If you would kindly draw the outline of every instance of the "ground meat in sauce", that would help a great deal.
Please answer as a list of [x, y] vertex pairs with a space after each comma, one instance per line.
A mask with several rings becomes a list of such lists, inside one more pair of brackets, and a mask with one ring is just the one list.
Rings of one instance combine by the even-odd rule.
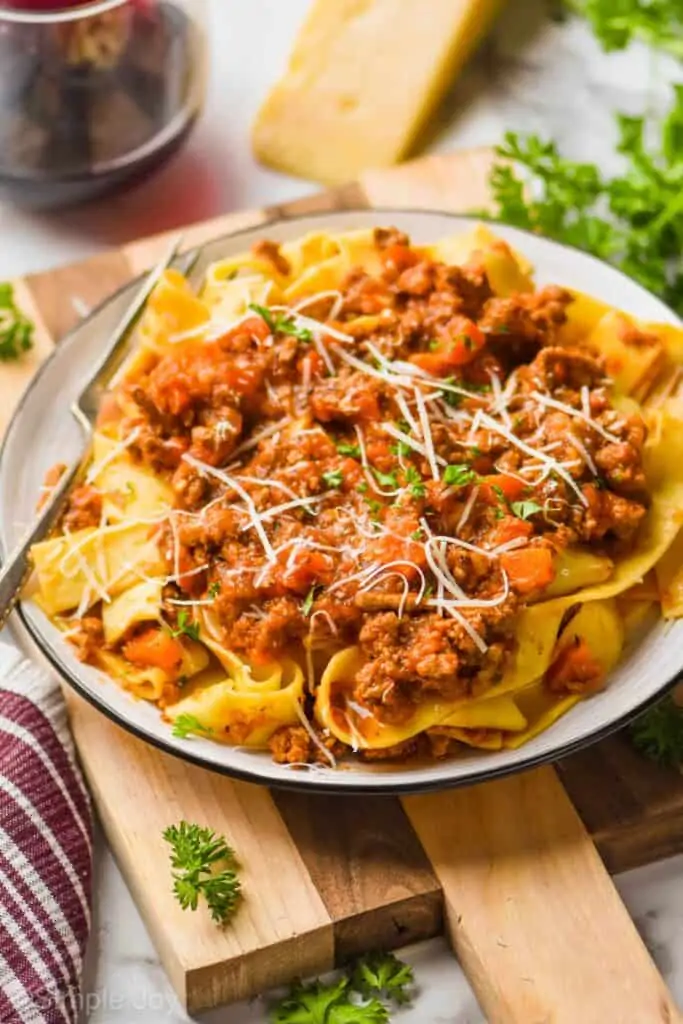
[[102, 509], [102, 495], [95, 487], [86, 484], [74, 489], [71, 493], [62, 521], [62, 525], [65, 531], [73, 532], [90, 527], [98, 527], [101, 521]]
[[[409, 248], [406, 236], [392, 228], [374, 232], [382, 270], [372, 274], [354, 267], [342, 282], [339, 300], [320, 297], [305, 314], [337, 317], [316, 341], [292, 319], [279, 331], [255, 312], [221, 337], [160, 356], [124, 390], [122, 435], [135, 431], [129, 450], [133, 458], [171, 482], [177, 511], [157, 536], [170, 579], [164, 590], [165, 607], [172, 616], [178, 600], [196, 599], [209, 606], [224, 645], [258, 664], [281, 654], [302, 658], [303, 644], [327, 653], [357, 643], [364, 662], [353, 680], [332, 699], [344, 714], [347, 699], [385, 724], [403, 724], [426, 697], [453, 698], [484, 693], [500, 680], [514, 650], [516, 617], [525, 603], [541, 596], [553, 577], [553, 559], [564, 546], [581, 543], [609, 556], [629, 548], [649, 504], [641, 460], [646, 431], [640, 418], [613, 408], [603, 363], [595, 352], [560, 343], [571, 295], [557, 286], [503, 298], [494, 295], [484, 267], [475, 257], [465, 267], [440, 265]], [[302, 725], [278, 729], [270, 743], [275, 760], [292, 764], [321, 760], [321, 752]], [[91, 487], [74, 491], [65, 520], [71, 530], [100, 523], [101, 495]], [[421, 740], [363, 757], [446, 756], [455, 741], [436, 732]], [[443, 614], [435, 561], [449, 581], [446, 600], [462, 592], [473, 604], [454, 616]], [[98, 617], [83, 619], [76, 643], [86, 660], [97, 646]], [[263, 241], [255, 254], [284, 276], [290, 268], [277, 243]], [[557, 667], [553, 686], [575, 692]], [[455, 539], [440, 548], [431, 536]], [[423, 418], [428, 417], [430, 444], [425, 441]]]

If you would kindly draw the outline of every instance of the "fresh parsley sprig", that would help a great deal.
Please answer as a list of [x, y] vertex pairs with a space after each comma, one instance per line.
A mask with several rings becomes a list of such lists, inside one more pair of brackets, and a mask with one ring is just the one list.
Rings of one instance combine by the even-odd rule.
[[192, 733], [207, 735], [213, 735], [213, 728], [202, 724], [195, 716], [185, 713], [178, 716], [173, 723], [172, 735], [177, 738], [186, 739]]
[[683, 766], [683, 707], [676, 704], [670, 694], [663, 701], [649, 709], [630, 726], [630, 733], [634, 746], [650, 759], [669, 767]]
[[270, 1008], [270, 1024], [388, 1024], [390, 1018], [387, 1000], [399, 1004], [410, 1002], [411, 994], [408, 989], [413, 983], [413, 970], [391, 953], [377, 953], [359, 959], [344, 976], [328, 984], [317, 980], [308, 984], [295, 983], [284, 998]]
[[508, 132], [499, 147], [490, 178], [495, 218], [585, 250], [613, 264], [662, 298], [683, 315], [683, 85], [676, 85], [672, 108], [658, 127], [659, 143], [653, 149], [645, 144], [652, 127], [643, 117], [619, 116], [619, 151], [626, 161], [623, 172], [612, 177], [604, 176], [594, 164], [570, 161], [561, 156], [554, 142]]
[[171, 863], [173, 870], [173, 892], [182, 908], [196, 911], [200, 897], [204, 898], [209, 908], [213, 920], [224, 925], [235, 913], [241, 894], [241, 885], [236, 873], [238, 867], [234, 852], [224, 838], [210, 829], [183, 820], [177, 825], [169, 826], [163, 833], [163, 838], [171, 847]]
[[176, 628], [170, 630], [172, 638], [177, 638], [184, 635], [196, 641], [199, 639], [200, 631], [200, 625], [191, 619], [190, 614], [185, 608], [178, 612], [177, 619], [177, 624]]
[[664, 49], [683, 61], [683, 7], [678, 0], [566, 0], [566, 8], [588, 19], [594, 33], [606, 51], [622, 50], [636, 40], [640, 40], [656, 48]]
[[15, 361], [25, 352], [32, 348], [33, 342], [34, 325], [20, 310], [15, 303], [13, 287], [8, 283], [0, 283], [0, 361], [6, 362]]
[[250, 303], [248, 308], [262, 317], [270, 330], [274, 334], [279, 333], [293, 336], [305, 343], [309, 343], [313, 340], [313, 336], [312, 332], [309, 328], [300, 326], [292, 316], [280, 313], [275, 313], [266, 307], [255, 303]]

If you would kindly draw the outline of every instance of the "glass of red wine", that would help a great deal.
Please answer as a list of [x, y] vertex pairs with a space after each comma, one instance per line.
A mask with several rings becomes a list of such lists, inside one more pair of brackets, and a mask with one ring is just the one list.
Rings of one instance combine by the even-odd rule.
[[0, 198], [35, 207], [56, 207], [90, 199], [150, 172], [182, 145], [196, 120], [203, 102], [207, 63], [205, 0], [60, 0], [0, 0]]

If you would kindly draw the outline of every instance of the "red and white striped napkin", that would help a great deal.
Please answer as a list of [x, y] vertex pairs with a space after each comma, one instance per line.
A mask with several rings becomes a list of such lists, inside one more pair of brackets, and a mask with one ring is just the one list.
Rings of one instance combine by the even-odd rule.
[[73, 1024], [78, 1019], [81, 971], [90, 924], [92, 860], [92, 831], [89, 798], [75, 760], [64, 705], [56, 678], [25, 660], [15, 648], [0, 643], [0, 1024]]

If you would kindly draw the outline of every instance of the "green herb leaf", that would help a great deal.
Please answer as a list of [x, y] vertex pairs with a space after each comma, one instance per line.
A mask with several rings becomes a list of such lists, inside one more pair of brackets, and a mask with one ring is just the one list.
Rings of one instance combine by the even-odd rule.
[[182, 609], [178, 612], [177, 619], [177, 625], [175, 629], [171, 629], [171, 637], [176, 638], [185, 635], [194, 640], [198, 640], [200, 633], [200, 627], [199, 623], [192, 621], [190, 617], [190, 613], [186, 609]]
[[645, 756], [664, 765], [674, 767], [683, 765], [683, 708], [677, 705], [669, 694], [664, 700], [647, 711], [631, 725], [630, 730], [633, 743]]
[[[490, 181], [497, 219], [587, 251], [611, 263], [659, 295], [679, 313], [683, 315], [683, 202], [681, 198], [683, 179], [683, 83], [673, 86], [673, 105], [658, 126], [641, 117], [621, 116], [618, 120], [620, 136], [618, 150], [623, 158], [623, 170], [613, 177], [605, 177], [594, 164], [571, 161], [561, 156], [554, 142], [545, 141], [533, 134], [525, 137], [509, 131], [496, 151], [500, 159], [493, 166]], [[659, 131], [659, 145], [647, 146], [646, 141]], [[604, 0], [604, 9], [616, 7], [610, 0]]]
[[216, 580], [211, 583], [208, 589], [208, 597], [215, 600], [215, 599], [221, 590], [221, 585], [220, 581]]
[[539, 504], [532, 500], [524, 500], [522, 501], [512, 502], [510, 507], [515, 516], [519, 517], [520, 519], [527, 520], [532, 516], [544, 510]]
[[369, 488], [367, 481], [362, 481], [356, 486], [356, 491], [361, 494], [364, 494], [368, 492]]
[[426, 494], [426, 487], [421, 475], [413, 465], [407, 467], [405, 473], [406, 483], [410, 493], [413, 497], [420, 498]]
[[568, 8], [588, 19], [596, 36], [606, 51], [622, 50], [635, 40], [641, 40], [654, 47], [664, 49], [683, 61], [683, 8], [678, 0], [566, 0]]
[[306, 327], [299, 326], [293, 316], [279, 313], [275, 315], [266, 307], [254, 303], [250, 303], [248, 308], [262, 317], [273, 334], [279, 333], [293, 336], [306, 343], [310, 343], [313, 339], [312, 331]]
[[398, 483], [395, 472], [385, 473], [374, 468], [373, 467], [372, 471], [380, 486], [389, 487], [395, 489], [398, 487]]
[[354, 444], [343, 442], [338, 442], [336, 445], [337, 452], [342, 455], [352, 457], [357, 459], [361, 458], [361, 452], [359, 444]]
[[302, 614], [307, 617], [310, 615], [316, 595], [316, 591], [320, 588], [315, 583], [310, 589], [301, 607]]
[[332, 471], [328, 471], [322, 474], [322, 479], [328, 489], [337, 489], [341, 487], [344, 479], [343, 472], [340, 468]]
[[190, 714], [181, 714], [174, 720], [173, 725], [172, 736], [186, 740], [191, 733], [213, 735], [213, 729], [203, 724], [194, 716]]
[[447, 485], [462, 486], [473, 483], [478, 479], [478, 475], [467, 464], [451, 464], [446, 467], [443, 476], [443, 480]]
[[182, 908], [196, 910], [200, 897], [204, 897], [211, 913], [212, 919], [220, 924], [225, 924], [235, 912], [240, 896], [240, 883], [236, 873], [237, 865], [234, 853], [224, 838], [211, 830], [183, 820], [176, 826], [169, 826], [163, 833], [163, 838], [171, 847], [171, 865], [173, 869], [173, 892]]
[[411, 997], [407, 990], [414, 982], [414, 973], [412, 968], [391, 953], [377, 953], [363, 957], [355, 963], [351, 977], [351, 986], [364, 997], [377, 996], [390, 999], [399, 1004], [409, 1003]]
[[19, 359], [23, 352], [30, 350], [33, 344], [34, 325], [20, 310], [15, 303], [12, 285], [8, 283], [1, 283], [0, 288], [0, 361], [9, 362]]

